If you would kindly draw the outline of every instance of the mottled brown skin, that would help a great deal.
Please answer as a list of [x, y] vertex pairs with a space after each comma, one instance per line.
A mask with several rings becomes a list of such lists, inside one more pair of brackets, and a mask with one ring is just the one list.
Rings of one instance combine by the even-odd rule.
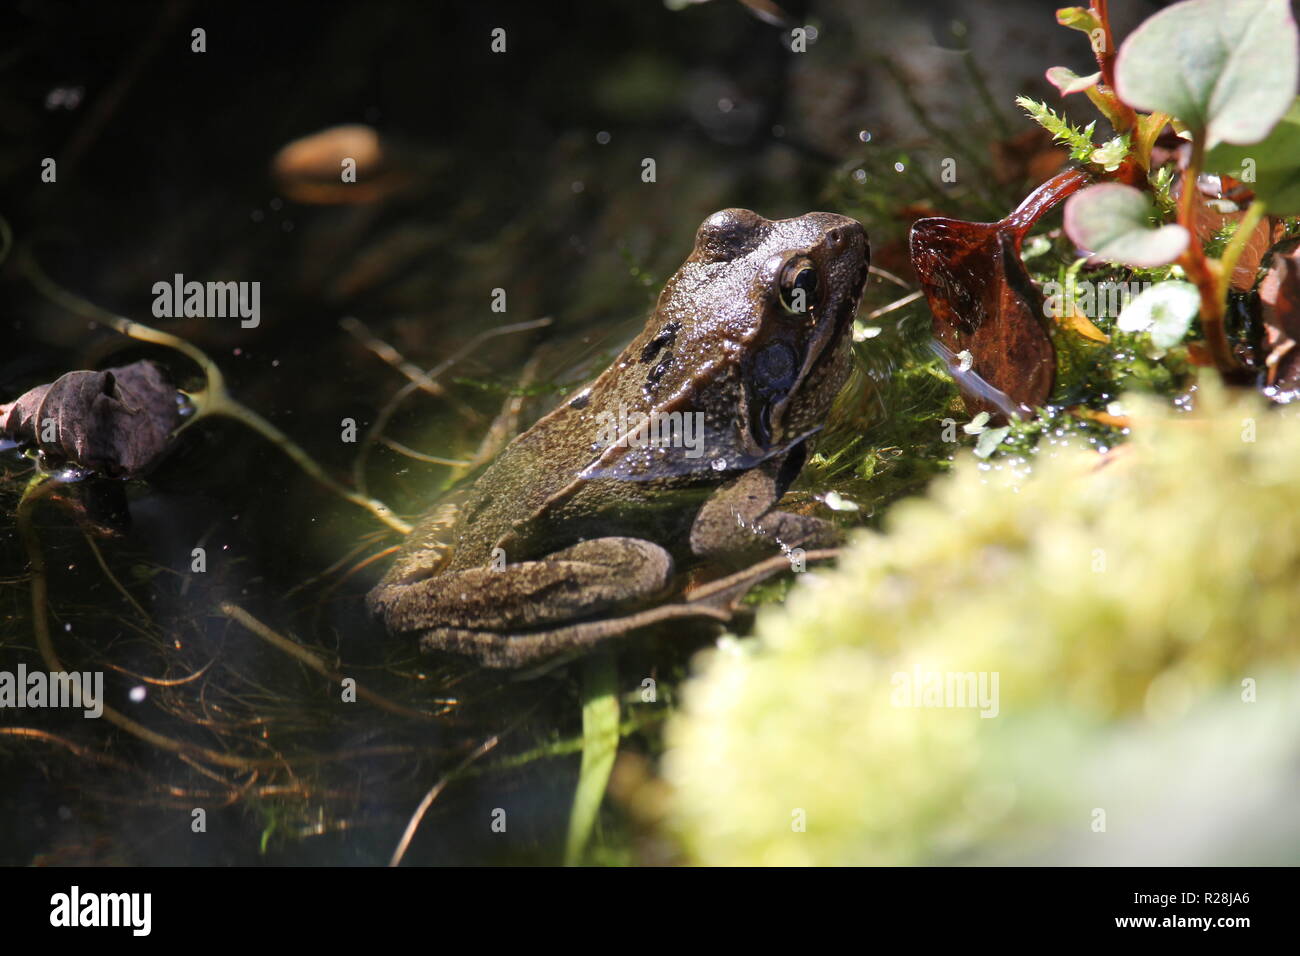
[[[865, 230], [854, 220], [823, 212], [773, 222], [745, 209], [716, 212], [700, 226], [692, 254], [666, 285], [644, 330], [595, 381], [516, 438], [470, 488], [447, 547], [434, 514], [413, 530], [392, 568], [368, 598], [392, 633], [419, 633], [423, 649], [465, 653], [492, 667], [520, 667], [581, 650], [627, 630], [607, 618], [648, 606], [670, 593], [676, 569], [704, 558], [738, 559], [790, 547], [817, 547], [835, 541], [834, 529], [822, 520], [771, 510], [804, 463], [806, 439], [819, 428], [851, 368], [851, 326], [867, 276], [869, 249]], [[687, 448], [601, 447], [602, 411], [617, 416], [621, 405], [629, 413], [703, 413], [705, 443], [697, 458]], [[799, 287], [807, 307], [795, 312]]]

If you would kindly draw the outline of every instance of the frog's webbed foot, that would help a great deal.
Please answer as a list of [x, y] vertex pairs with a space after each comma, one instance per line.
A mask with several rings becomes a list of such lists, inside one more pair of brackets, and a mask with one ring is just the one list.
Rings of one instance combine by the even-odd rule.
[[673, 574], [673, 561], [668, 552], [654, 543], [636, 538], [608, 537], [582, 542], [538, 560], [507, 564], [502, 569], [474, 568], [456, 571], [398, 585], [380, 585], [370, 594], [370, 610], [381, 615], [390, 632], [422, 632], [421, 646], [427, 650], [450, 650], [469, 654], [492, 666], [515, 666], [538, 654], [550, 654], [582, 643], [585, 635], [574, 632], [568, 644], [561, 628], [533, 654], [518, 655], [509, 650], [516, 634], [529, 631], [645, 604], [667, 588]]
[[728, 557], [779, 549], [783, 551], [799, 548], [807, 550], [833, 547], [840, 542], [840, 532], [832, 523], [816, 517], [771, 510], [784, 492], [781, 462], [777, 461], [744, 473], [721, 487], [701, 507], [691, 528], [690, 543], [692, 553], [700, 557]]

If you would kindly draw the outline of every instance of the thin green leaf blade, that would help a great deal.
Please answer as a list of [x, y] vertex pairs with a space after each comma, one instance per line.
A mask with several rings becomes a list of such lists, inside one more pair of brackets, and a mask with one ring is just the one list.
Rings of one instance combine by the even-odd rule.
[[571, 811], [566, 854], [566, 865], [576, 865], [580, 863], [599, 813], [617, 752], [620, 736], [616, 664], [610, 653], [595, 653], [586, 660], [583, 669], [583, 751], [578, 782]]

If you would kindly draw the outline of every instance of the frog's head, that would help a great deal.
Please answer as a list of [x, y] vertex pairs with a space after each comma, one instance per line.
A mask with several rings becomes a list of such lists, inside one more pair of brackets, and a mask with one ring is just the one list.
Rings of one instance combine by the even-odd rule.
[[735, 437], [749, 457], [762, 455], [796, 440], [821, 424], [851, 367], [851, 326], [868, 275], [869, 247], [866, 231], [855, 219], [818, 211], [775, 222], [746, 209], [726, 209], [709, 216], [699, 227], [691, 256], [663, 290], [658, 313], [682, 323], [676, 338], [678, 354], [692, 354], [714, 366], [709, 381], [717, 387], [707, 403], [719, 411], [726, 404], [740, 429]]

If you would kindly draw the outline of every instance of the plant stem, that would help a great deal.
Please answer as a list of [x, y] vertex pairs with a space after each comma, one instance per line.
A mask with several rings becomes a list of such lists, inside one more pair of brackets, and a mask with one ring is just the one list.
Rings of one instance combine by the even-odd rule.
[[1198, 132], [1194, 137], [1191, 156], [1184, 171], [1178, 210], [1178, 221], [1189, 233], [1188, 248], [1179, 261], [1188, 276], [1198, 288], [1201, 298], [1201, 320], [1208, 347], [1219, 371], [1226, 374], [1238, 370], [1239, 366], [1233, 355], [1227, 337], [1224, 319], [1226, 295], [1215, 266], [1205, 256], [1203, 246], [1195, 230], [1195, 206], [1197, 199], [1197, 183], [1204, 156], [1204, 132]]
[[222, 415], [240, 422], [260, 434], [290, 458], [312, 479], [346, 500], [364, 509], [380, 521], [402, 534], [410, 533], [411, 525], [394, 514], [383, 502], [347, 488], [333, 479], [301, 448], [275, 426], [236, 400], [230, 393], [220, 368], [200, 349], [184, 339], [113, 313], [58, 286], [47, 276], [27, 250], [21, 250], [21, 267], [34, 287], [49, 300], [75, 314], [83, 315], [130, 338], [173, 349], [186, 356], [200, 368], [206, 383], [205, 389], [189, 395], [196, 408], [195, 414], [177, 428], [176, 435], [208, 415]]
[[1103, 32], [1103, 45], [1101, 49], [1094, 48], [1095, 55], [1102, 75], [1102, 81], [1107, 87], [1114, 88], [1114, 62], [1115, 58], [1113, 33], [1109, 22], [1108, 11], [1108, 0], [1091, 0], [1091, 11], [1101, 25]]
[[1111, 110], [1103, 110], [1111, 121], [1117, 133], [1122, 134], [1131, 131], [1137, 124], [1137, 116], [1132, 107], [1122, 101], [1115, 91], [1114, 67], [1116, 56], [1116, 48], [1113, 32], [1109, 23], [1108, 0], [1091, 0], [1090, 8], [1103, 30], [1102, 44], [1099, 50], [1094, 43], [1094, 52], [1102, 77], [1101, 82], [1105, 89], [1101, 93], [1111, 106]]

